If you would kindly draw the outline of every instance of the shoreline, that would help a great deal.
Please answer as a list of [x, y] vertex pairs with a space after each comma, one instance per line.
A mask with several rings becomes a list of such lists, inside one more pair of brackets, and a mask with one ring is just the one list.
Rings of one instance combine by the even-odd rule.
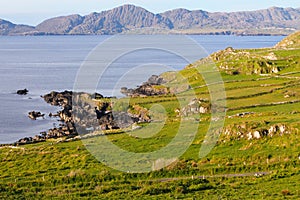
[[62, 34], [42, 33], [36, 33], [22, 34], [18, 34], [0, 35], [0, 37], [26, 37], [30, 36], [34, 37], [53, 36], [53, 37], [58, 36], [71, 36], [69, 37], [76, 36], [83, 36], [81, 37], [88, 36], [106, 36], [127, 35], [176, 35], [189, 35], [194, 36], [192, 35], [199, 36], [205, 36], [209, 35], [214, 36], [239, 36], [243, 37], [243, 36], [247, 37], [248, 36], [249, 37], [254, 36], [252, 37], [259, 36], [287, 36], [290, 34], [297, 32], [297, 30], [295, 30], [295, 31], [283, 33], [276, 33], [272, 32], [264, 33], [248, 33], [240, 32], [236, 33], [229, 31], [231, 33], [225, 33], [228, 31], [212, 32], [201, 32], [197, 33], [190, 32], [192, 33], [186, 32], [174, 32], [170, 33], [166, 32], [152, 33], [130, 33], [110, 34]]

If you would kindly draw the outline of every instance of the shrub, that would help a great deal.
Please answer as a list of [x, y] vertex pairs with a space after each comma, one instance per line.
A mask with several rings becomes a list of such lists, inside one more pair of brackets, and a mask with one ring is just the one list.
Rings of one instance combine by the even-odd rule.
[[284, 196], [291, 195], [290, 191], [288, 190], [282, 190], [281, 192]]

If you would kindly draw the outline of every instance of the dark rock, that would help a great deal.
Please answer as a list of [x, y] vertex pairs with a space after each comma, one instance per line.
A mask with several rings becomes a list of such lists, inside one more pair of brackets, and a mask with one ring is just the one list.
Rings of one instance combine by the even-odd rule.
[[33, 138], [33, 142], [40, 142], [45, 141], [45, 137], [43, 136], [37, 135]]
[[254, 114], [254, 112], [242, 112], [244, 113], [239, 113], [235, 115], [239, 117], [245, 117], [243, 116]]
[[40, 132], [41, 136], [45, 137], [47, 134], [44, 130], [43, 132]]
[[44, 132], [44, 136], [46, 139], [53, 138], [57, 138], [65, 136], [74, 136], [78, 135], [74, 122], [72, 118], [72, 102], [73, 92], [71, 91], [66, 91], [60, 92], [52, 91], [52, 92], [43, 96], [44, 100], [48, 103], [54, 106], [61, 106], [62, 110], [55, 114], [50, 113], [49, 116], [52, 117], [59, 117], [60, 119], [63, 123], [59, 125], [59, 128], [55, 127], [49, 130], [46, 134]]
[[27, 137], [23, 138], [17, 141], [16, 144], [21, 145], [33, 143], [33, 138], [31, 137]]
[[161, 85], [167, 82], [163, 79], [163, 78], [156, 75], [152, 75], [148, 80], [146, 83], [146, 84], [155, 85]]
[[100, 99], [103, 98], [103, 95], [102, 95], [98, 93], [94, 93], [92, 96], [92, 98], [96, 99]]
[[27, 95], [29, 91], [25, 88], [26, 89], [17, 90], [17, 94], [20, 95]]
[[32, 111], [28, 113], [28, 117], [33, 120], [35, 120], [40, 117], [43, 117], [43, 119], [45, 114], [43, 114], [40, 112]]
[[59, 92], [52, 91], [52, 92], [43, 96], [43, 97], [46, 102], [52, 104], [50, 105], [59, 106], [72, 105], [71, 103], [72, 101], [72, 91], [66, 91], [58, 93]]

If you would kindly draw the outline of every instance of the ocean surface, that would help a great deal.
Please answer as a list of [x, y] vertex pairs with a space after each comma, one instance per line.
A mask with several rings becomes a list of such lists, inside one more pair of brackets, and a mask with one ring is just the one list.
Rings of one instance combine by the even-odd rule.
[[[50, 106], [44, 102], [41, 96], [54, 90], [57, 91], [72, 90], [75, 82], [78, 71], [92, 50], [106, 40], [112, 36], [56, 36], [8, 37], [2, 36], [0, 39], [0, 104], [1, 108], [0, 121], [0, 143], [12, 143], [23, 137], [27, 137], [37, 135], [42, 131], [46, 131], [54, 126], [58, 126], [59, 122], [45, 115], [45, 119], [31, 120], [27, 117], [28, 111], [39, 111], [46, 114], [57, 112], [59, 108]], [[167, 52], [146, 49], [137, 51], [120, 58], [112, 63], [112, 70], [107, 70], [103, 75], [104, 79], [99, 82], [96, 91], [105, 95], [112, 95], [111, 91], [122, 74], [126, 74], [136, 69], [137, 65], [142, 65], [144, 61], [144, 70], [138, 70], [134, 73], [136, 78], [135, 84], [140, 83], [148, 78], [152, 74], [158, 74], [171, 68], [177, 70], [181, 69], [186, 65], [185, 61], [171, 55]], [[211, 53], [225, 48], [229, 46], [236, 48], [256, 48], [269, 47], [273, 46], [283, 38], [282, 36], [197, 36], [188, 36], [204, 48], [204, 52], [199, 53], [199, 59]], [[25, 88], [29, 89], [29, 94], [24, 96], [17, 95], [16, 90]], [[159, 67], [159, 64], [169, 65], [169, 67]], [[140, 37], [163, 37], [161, 36], [135, 36]], [[154, 62], [158, 67], [151, 67]], [[134, 87], [134, 85], [125, 85], [123, 86]], [[175, 41], [173, 45], [177, 45]]]

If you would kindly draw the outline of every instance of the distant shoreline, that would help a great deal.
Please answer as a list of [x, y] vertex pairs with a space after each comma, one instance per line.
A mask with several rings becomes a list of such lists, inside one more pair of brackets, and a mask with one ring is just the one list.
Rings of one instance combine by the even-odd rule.
[[0, 35], [0, 37], [12, 37], [17, 36], [17, 37], [36, 36], [71, 36], [69, 37], [76, 36], [107, 36], [126, 35], [186, 35], [205, 36], [209, 35], [212, 36], [287, 36], [290, 34], [278, 33], [265, 33], [249, 34], [244, 33], [236, 34], [224, 34], [220, 33], [216, 32], [218, 33], [170, 33], [172, 34], [167, 33], [149, 34], [146, 33], [142, 34], [136, 34], [132, 33], [126, 34], [53, 34], [45, 33], [33, 34], [15, 35]]

